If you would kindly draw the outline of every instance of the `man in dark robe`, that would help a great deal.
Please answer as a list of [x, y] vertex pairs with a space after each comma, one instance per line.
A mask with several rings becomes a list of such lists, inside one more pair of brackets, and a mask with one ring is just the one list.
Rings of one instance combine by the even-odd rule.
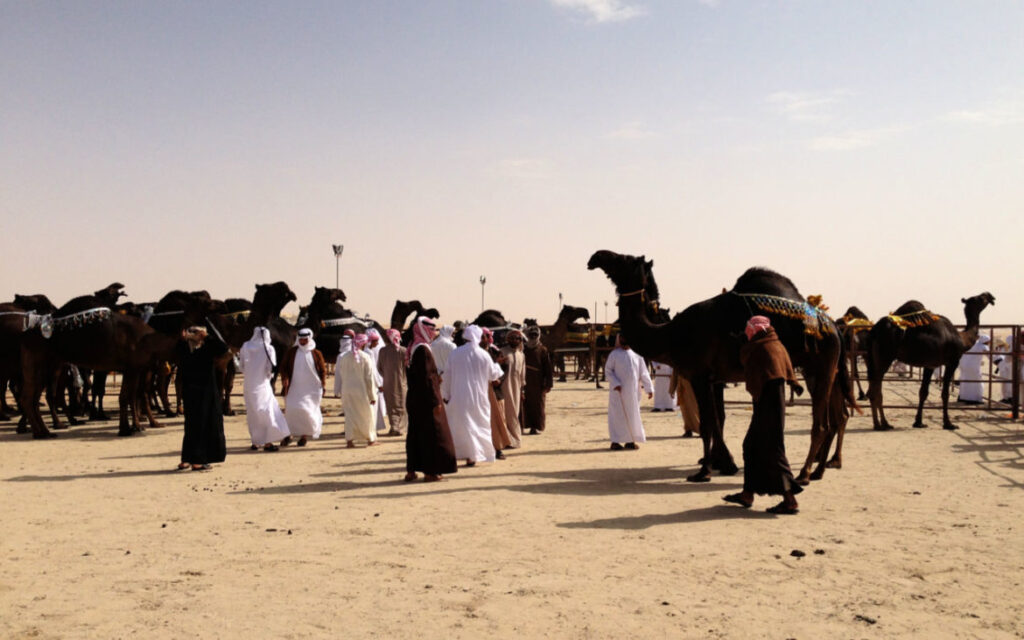
[[546, 417], [545, 410], [546, 396], [553, 386], [553, 366], [548, 350], [541, 342], [540, 338], [541, 334], [540, 327], [532, 326], [526, 329], [527, 341], [524, 350], [526, 373], [526, 381], [524, 387], [523, 418], [523, 428], [528, 429], [530, 435], [536, 435], [545, 429]]
[[424, 473], [424, 480], [428, 482], [441, 480], [443, 474], [458, 472], [454, 445], [448, 424], [441, 392], [441, 379], [429, 345], [434, 337], [434, 325], [429, 319], [422, 315], [413, 326], [413, 341], [408, 350], [409, 362], [406, 378], [408, 386], [405, 400], [408, 420], [408, 428], [406, 444], [407, 470], [405, 481], [410, 482], [417, 479], [416, 471]]
[[204, 326], [193, 326], [181, 333], [183, 340], [177, 345], [178, 370], [184, 407], [184, 433], [179, 470], [190, 468], [195, 471], [210, 470], [210, 463], [224, 462], [226, 456], [226, 450], [219, 378], [215, 369], [215, 361], [227, 351], [227, 346], [214, 328], [210, 336]]
[[747, 390], [753, 398], [753, 412], [751, 422], [743, 443], [744, 485], [741, 493], [724, 496], [723, 500], [748, 508], [753, 505], [754, 495], [782, 495], [784, 501], [766, 511], [777, 514], [798, 514], [798, 504], [794, 496], [803, 490], [795, 481], [785, 451], [784, 439], [786, 384], [790, 382], [798, 393], [803, 391], [796, 383], [795, 374], [788, 354], [765, 316], [753, 316], [746, 326], [747, 343], [741, 348], [740, 357], [743, 364]]

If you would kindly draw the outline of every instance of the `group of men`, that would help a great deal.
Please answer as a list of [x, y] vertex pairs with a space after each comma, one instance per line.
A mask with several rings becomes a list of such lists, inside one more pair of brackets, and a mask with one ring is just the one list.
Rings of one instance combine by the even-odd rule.
[[[467, 466], [505, 458], [504, 451], [521, 447], [523, 433], [538, 434], [545, 429], [545, 399], [553, 384], [552, 362], [537, 326], [506, 331], [502, 347], [495, 345], [493, 331], [472, 324], [457, 332], [455, 327], [445, 326], [438, 331], [430, 318], [422, 317], [415, 322], [409, 347], [403, 346], [400, 331], [387, 329], [385, 339], [372, 327], [364, 333], [344, 332], [334, 370], [334, 395], [342, 399], [346, 446], [376, 446], [378, 435], [407, 436], [408, 480], [415, 480], [419, 471], [430, 481], [456, 471], [456, 460], [465, 460]], [[298, 437], [298, 447], [320, 437], [323, 425], [322, 399], [326, 390], [327, 367], [310, 329], [302, 329], [278, 368], [268, 329], [258, 326], [239, 352], [239, 363], [244, 376], [244, 395], [253, 450], [275, 451]], [[286, 408], [282, 411], [273, 393], [272, 378], [276, 369], [281, 378]]]

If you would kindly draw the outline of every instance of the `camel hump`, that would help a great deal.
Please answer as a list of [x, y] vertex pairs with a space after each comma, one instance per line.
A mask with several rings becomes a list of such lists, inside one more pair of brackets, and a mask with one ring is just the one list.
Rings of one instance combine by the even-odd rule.
[[733, 291], [739, 293], [758, 293], [774, 295], [795, 300], [803, 301], [803, 297], [795, 285], [789, 278], [770, 269], [763, 267], [752, 267], [743, 273], [735, 283]]
[[892, 315], [903, 315], [915, 312], [927, 310], [924, 304], [916, 300], [909, 300], [892, 312]]

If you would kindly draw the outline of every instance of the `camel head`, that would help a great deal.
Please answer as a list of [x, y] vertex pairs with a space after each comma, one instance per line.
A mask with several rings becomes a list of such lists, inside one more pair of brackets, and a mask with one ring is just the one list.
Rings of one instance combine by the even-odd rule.
[[14, 298], [14, 304], [21, 309], [28, 311], [35, 311], [42, 314], [56, 312], [56, 308], [46, 296], [41, 294], [29, 295], [24, 295], [16, 294]]
[[589, 320], [590, 316], [589, 311], [583, 307], [575, 307], [567, 305], [564, 305], [559, 315], [559, 320], [565, 318], [569, 324], [571, 324], [579, 320]]
[[254, 287], [256, 291], [253, 300], [253, 307], [273, 316], [279, 315], [284, 306], [290, 302], [298, 301], [295, 293], [290, 289], [286, 283], [281, 281], [271, 284], [258, 284]]
[[315, 308], [321, 308], [337, 301], [344, 302], [348, 300], [345, 294], [341, 289], [336, 289], [321, 287], [316, 287], [309, 306]]
[[427, 317], [433, 319], [439, 319], [440, 315], [439, 311], [435, 308], [425, 308], [420, 311], [419, 315]]
[[107, 287], [94, 292], [94, 296], [107, 306], [114, 307], [117, 303], [120, 297], [125, 297], [127, 294], [123, 291], [124, 285], [116, 282], [107, 286]]
[[534, 318], [525, 318], [523, 321], [523, 326], [525, 327], [534, 326], [538, 326], [538, 321]]
[[987, 292], [982, 293], [968, 298], [962, 298], [960, 302], [964, 303], [965, 315], [968, 320], [968, 325], [976, 321], [976, 319], [987, 306], [995, 304], [995, 298], [991, 293]]
[[617, 293], [624, 294], [644, 290], [649, 299], [657, 300], [657, 289], [650, 274], [653, 267], [653, 261], [647, 261], [643, 255], [638, 257], [621, 254], [606, 250], [594, 252], [587, 264], [588, 270], [601, 269], [616, 286]]

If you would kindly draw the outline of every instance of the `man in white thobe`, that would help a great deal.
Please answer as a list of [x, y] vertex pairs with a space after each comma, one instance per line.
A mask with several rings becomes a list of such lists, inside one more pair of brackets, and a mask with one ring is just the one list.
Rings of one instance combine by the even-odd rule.
[[676, 405], [670, 391], [673, 368], [669, 365], [652, 360], [654, 395], [654, 403], [653, 412], [666, 411], [674, 411]]
[[457, 348], [452, 338], [454, 334], [454, 326], [446, 325], [440, 329], [438, 337], [429, 345], [439, 373], [443, 376], [447, 366], [447, 362], [450, 354]]
[[262, 446], [266, 451], [277, 451], [278, 447], [273, 442], [286, 440], [290, 435], [286, 419], [274, 394], [271, 379], [276, 361], [276, 354], [272, 346], [269, 330], [265, 327], [255, 327], [251, 340], [243, 344], [239, 352], [239, 361], [240, 369], [244, 376], [243, 387], [247, 425], [250, 433], [253, 450]]
[[366, 338], [363, 334], [352, 339], [352, 349], [343, 354], [339, 359], [335, 374], [340, 377], [341, 396], [345, 411], [345, 430], [346, 446], [353, 449], [355, 441], [365, 441], [369, 447], [375, 445], [377, 440], [375, 424], [375, 406], [378, 395], [378, 388], [376, 382], [376, 372], [371, 355], [363, 350]]
[[988, 345], [990, 340], [989, 335], [980, 335], [974, 344], [961, 358], [959, 367], [960, 373], [960, 387], [958, 401], [969, 404], [981, 404], [984, 400], [984, 386], [982, 380], [982, 361], [985, 353], [989, 351]]
[[387, 409], [385, 399], [383, 392], [383, 378], [379, 372], [379, 354], [384, 345], [381, 339], [380, 333], [374, 328], [370, 328], [366, 332], [368, 343], [365, 350], [371, 357], [376, 387], [378, 390], [378, 395], [375, 404], [375, 429], [378, 431], [388, 431], [388, 424], [386, 419]]
[[649, 400], [653, 395], [653, 387], [646, 364], [643, 358], [630, 349], [620, 333], [617, 339], [617, 346], [607, 357], [605, 368], [605, 376], [610, 385], [608, 412], [608, 424], [612, 450], [631, 449], [638, 449], [638, 443], [647, 442], [640, 415], [640, 389], [646, 390]]
[[286, 399], [286, 415], [289, 431], [294, 436], [299, 436], [298, 446], [305, 446], [308, 438], [318, 439], [321, 434], [323, 418], [320, 406], [324, 391], [326, 368], [322, 354], [316, 349], [311, 329], [305, 328], [299, 330], [296, 342], [285, 354], [280, 371]]
[[442, 397], [446, 404], [446, 412], [457, 459], [465, 459], [467, 467], [482, 461], [493, 462], [497, 456], [492, 442], [489, 389], [491, 383], [500, 380], [503, 374], [501, 367], [479, 345], [483, 333], [481, 327], [470, 325], [464, 329], [462, 335], [465, 343], [453, 351], [447, 360], [447, 370], [442, 379]]
[[[1024, 362], [1019, 358], [1014, 356], [1014, 337], [1012, 333], [1006, 340], [1005, 345], [996, 350], [1001, 354], [992, 360], [997, 363], [996, 375], [1003, 381], [1000, 386], [1000, 400], [1006, 404], [1011, 404], [1013, 399], [1013, 371], [1015, 362], [1019, 372], [1018, 381], [1024, 381]], [[1024, 397], [1024, 393], [1020, 393], [1019, 398]]]

